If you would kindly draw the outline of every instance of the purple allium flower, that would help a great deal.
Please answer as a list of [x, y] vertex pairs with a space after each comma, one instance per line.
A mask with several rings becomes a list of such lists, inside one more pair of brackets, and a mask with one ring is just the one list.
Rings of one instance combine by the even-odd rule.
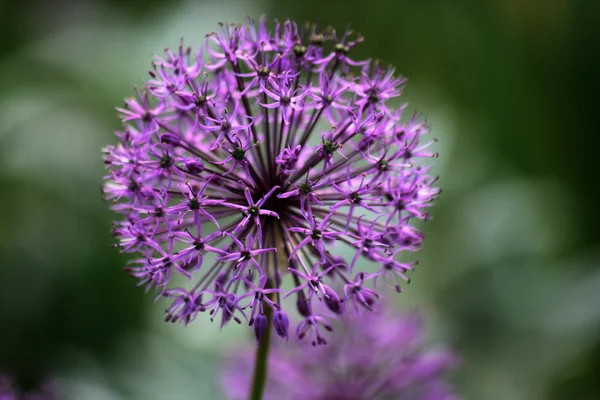
[[[411, 400], [456, 400], [446, 381], [446, 375], [456, 363], [456, 357], [447, 349], [428, 349], [424, 343], [424, 334], [420, 318], [417, 314], [396, 314], [390, 309], [377, 310], [367, 315], [348, 313], [342, 323], [345, 327], [330, 345], [313, 349], [289, 345], [280, 341], [271, 349], [269, 363], [271, 371], [267, 378], [264, 399], [283, 400], [319, 400], [323, 399], [366, 400], [396, 399]], [[246, 399], [252, 374], [253, 354], [251, 347], [240, 351], [232, 352], [222, 372], [222, 383], [228, 397], [232, 399]]]
[[36, 390], [31, 392], [23, 393], [16, 388], [12, 379], [9, 375], [0, 374], [0, 400], [57, 400], [58, 398], [56, 384], [54, 381], [48, 380], [42, 383], [41, 387]]
[[[126, 269], [143, 286], [172, 301], [164, 319], [189, 323], [201, 312], [208, 311], [212, 318], [220, 318], [222, 323], [248, 321], [260, 338], [271, 314], [275, 316], [272, 327], [280, 337], [288, 337], [289, 320], [282, 300], [291, 295], [304, 318], [296, 332], [300, 339], [310, 332], [314, 344], [327, 342], [321, 332], [331, 330], [328, 320], [348, 307], [370, 309], [380, 295], [372, 286], [378, 281], [396, 288], [415, 264], [395, 260], [399, 253], [417, 251], [424, 239], [412, 221], [428, 219], [427, 209], [439, 193], [427, 166], [417, 166], [418, 159], [436, 157], [421, 140], [430, 130], [418, 116], [402, 120], [403, 106], [396, 108], [391, 100], [400, 95], [405, 81], [377, 62], [355, 60], [351, 50], [363, 40], [348, 31], [340, 36], [332, 29], [320, 31], [314, 26], [301, 27], [290, 21], [276, 23], [270, 34], [263, 19], [244, 25], [221, 25], [221, 33], [210, 33], [196, 54], [183, 46], [156, 59], [145, 89], [118, 109], [125, 126], [116, 134], [120, 143], [105, 148], [105, 162], [109, 170], [103, 190], [105, 198], [112, 201], [114, 210], [123, 216], [113, 231], [123, 252], [140, 254]], [[374, 273], [357, 270], [357, 260], [363, 257], [380, 266]], [[332, 315], [312, 312], [315, 298], [327, 306]], [[354, 248], [348, 260], [341, 257], [345, 252], [338, 243]], [[327, 281], [342, 282], [337, 293]], [[282, 289], [286, 281], [294, 286], [289, 292]]]

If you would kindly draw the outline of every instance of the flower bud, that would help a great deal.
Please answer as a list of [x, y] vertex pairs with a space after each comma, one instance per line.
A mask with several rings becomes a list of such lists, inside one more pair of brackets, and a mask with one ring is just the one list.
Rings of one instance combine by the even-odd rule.
[[190, 174], [194, 175], [198, 175], [204, 171], [205, 167], [203, 163], [199, 160], [189, 160], [185, 162], [185, 167]]
[[162, 143], [164, 143], [170, 145], [174, 147], [179, 145], [181, 140], [180, 141], [180, 137], [174, 134], [168, 133], [164, 133], [166, 134], [161, 135], [160, 139]]
[[265, 315], [261, 313], [256, 316], [253, 322], [253, 326], [255, 335], [257, 340], [257, 343], [260, 343], [261, 340], [265, 333], [266, 333], [268, 325], [268, 321]]
[[274, 313], [273, 319], [273, 324], [274, 328], [277, 333], [281, 338], [286, 338], [287, 340], [288, 334], [289, 324], [289, 320], [286, 314], [282, 311], [279, 310]]
[[341, 305], [341, 301], [339, 297], [336, 292], [332, 289], [326, 286], [325, 288], [324, 299], [325, 303], [330, 310], [335, 313], [340, 315], [343, 313], [343, 309]]

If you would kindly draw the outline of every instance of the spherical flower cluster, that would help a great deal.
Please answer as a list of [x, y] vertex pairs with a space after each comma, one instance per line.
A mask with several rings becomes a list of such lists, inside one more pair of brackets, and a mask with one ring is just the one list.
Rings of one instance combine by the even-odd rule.
[[[115, 224], [114, 234], [122, 251], [142, 255], [126, 268], [141, 284], [172, 301], [164, 319], [188, 323], [203, 311], [222, 322], [246, 320], [260, 337], [268, 327], [271, 314], [273, 327], [280, 336], [288, 337], [289, 321], [281, 301], [291, 295], [304, 319], [296, 331], [298, 339], [308, 335], [314, 344], [326, 343], [323, 331], [331, 329], [328, 316], [313, 311], [312, 301], [324, 301], [333, 315], [343, 313], [347, 306], [370, 309], [379, 296], [374, 285], [379, 281], [400, 289], [399, 281], [408, 281], [406, 274], [415, 264], [396, 260], [398, 253], [419, 249], [424, 238], [412, 221], [428, 219], [427, 209], [438, 194], [427, 166], [417, 165], [416, 160], [435, 156], [421, 140], [429, 128], [418, 116], [400, 120], [405, 107], [395, 108], [388, 101], [400, 95], [405, 81], [376, 62], [354, 60], [350, 54], [363, 39], [346, 32], [341, 36], [331, 29], [320, 31], [314, 26], [298, 26], [294, 22], [275, 23], [272, 34], [267, 30], [264, 19], [257, 24], [250, 20], [247, 25], [221, 25], [222, 33], [210, 33], [196, 54], [182, 45], [175, 53], [167, 49], [165, 57], [157, 57], [144, 90], [119, 109], [125, 128], [116, 134], [120, 143], [105, 148], [105, 161], [109, 172], [102, 192], [124, 218]], [[368, 273], [355, 266], [361, 256], [379, 265], [376, 271]], [[345, 246], [353, 250], [348, 260], [341, 257]], [[176, 275], [190, 281], [189, 287], [181, 287]], [[342, 283], [338, 292], [328, 283], [335, 279]], [[286, 292], [282, 287], [287, 280], [294, 287]]]
[[[429, 349], [424, 345], [422, 324], [418, 314], [399, 315], [385, 309], [359, 316], [353, 312], [344, 318], [342, 324], [346, 325], [331, 344], [317, 348], [303, 348], [286, 344], [280, 340], [271, 350], [269, 355], [270, 373], [267, 378], [264, 400], [351, 400], [457, 400], [446, 381], [447, 374], [456, 363], [456, 358], [453, 353], [445, 349]], [[253, 349], [248, 348], [241, 351], [237, 350], [230, 355], [222, 371], [222, 385], [229, 399], [247, 399], [252, 375]]]

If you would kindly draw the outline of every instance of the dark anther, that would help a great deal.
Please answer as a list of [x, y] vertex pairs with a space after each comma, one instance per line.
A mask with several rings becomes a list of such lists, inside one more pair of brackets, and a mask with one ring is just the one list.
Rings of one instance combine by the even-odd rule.
[[240, 161], [244, 160], [245, 156], [245, 151], [241, 148], [238, 147], [232, 151], [232, 155], [235, 160]]
[[195, 99], [194, 103], [195, 101], [196, 106], [200, 107], [206, 104], [206, 100], [207, 100], [205, 96], [201, 95], [200, 95]]
[[269, 72], [268, 68], [261, 65], [257, 69], [257, 75], [261, 77], [265, 78], [269, 76]]
[[389, 164], [387, 160], [383, 159], [380, 159], [378, 163], [378, 167], [381, 172], [384, 172], [388, 170], [389, 168]]
[[248, 208], [248, 214], [253, 217], [258, 217], [259, 215], [259, 207], [253, 205]]
[[316, 34], [311, 37], [310, 43], [315, 46], [322, 46], [324, 42], [324, 36], [320, 34]]
[[167, 155], [163, 155], [160, 161], [160, 167], [164, 169], [171, 167], [173, 165], [173, 161], [171, 157]]
[[312, 192], [312, 185], [306, 182], [304, 182], [300, 184], [299, 189], [302, 194], [307, 195]]
[[325, 140], [323, 143], [323, 149], [325, 154], [330, 155], [334, 153], [335, 151], [339, 149], [339, 144], [336, 142], [332, 142], [328, 140]]
[[406, 205], [404, 200], [403, 199], [399, 199], [396, 203], [396, 208], [399, 210], [404, 210]]
[[349, 197], [351, 202], [353, 203], [357, 203], [361, 201], [361, 198], [359, 193], [357, 192], [352, 192]]
[[347, 54], [350, 50], [350, 48], [349, 47], [342, 44], [343, 43], [339, 43], [335, 45], [335, 52], [339, 54]]
[[188, 205], [191, 210], [197, 210], [201, 207], [200, 206], [199, 202], [197, 198], [192, 198], [189, 202], [189, 204]]
[[130, 181], [128, 188], [129, 191], [133, 192], [137, 192], [139, 190], [139, 186], [134, 180]]
[[301, 45], [295, 45], [293, 48], [294, 54], [298, 57], [303, 57], [307, 50], [307, 48]]
[[372, 103], [378, 103], [380, 101], [380, 97], [374, 92], [373, 91], [370, 95], [369, 93], [368, 101]]

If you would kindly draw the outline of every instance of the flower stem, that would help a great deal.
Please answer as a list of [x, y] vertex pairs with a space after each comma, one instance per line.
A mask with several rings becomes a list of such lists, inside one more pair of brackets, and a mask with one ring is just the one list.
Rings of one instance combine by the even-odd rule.
[[268, 367], [268, 356], [272, 324], [272, 319], [273, 313], [270, 307], [265, 307], [265, 315], [267, 318], [267, 328], [265, 333], [261, 339], [256, 352], [254, 371], [250, 396], [250, 400], [262, 400], [268, 372], [267, 365]]

